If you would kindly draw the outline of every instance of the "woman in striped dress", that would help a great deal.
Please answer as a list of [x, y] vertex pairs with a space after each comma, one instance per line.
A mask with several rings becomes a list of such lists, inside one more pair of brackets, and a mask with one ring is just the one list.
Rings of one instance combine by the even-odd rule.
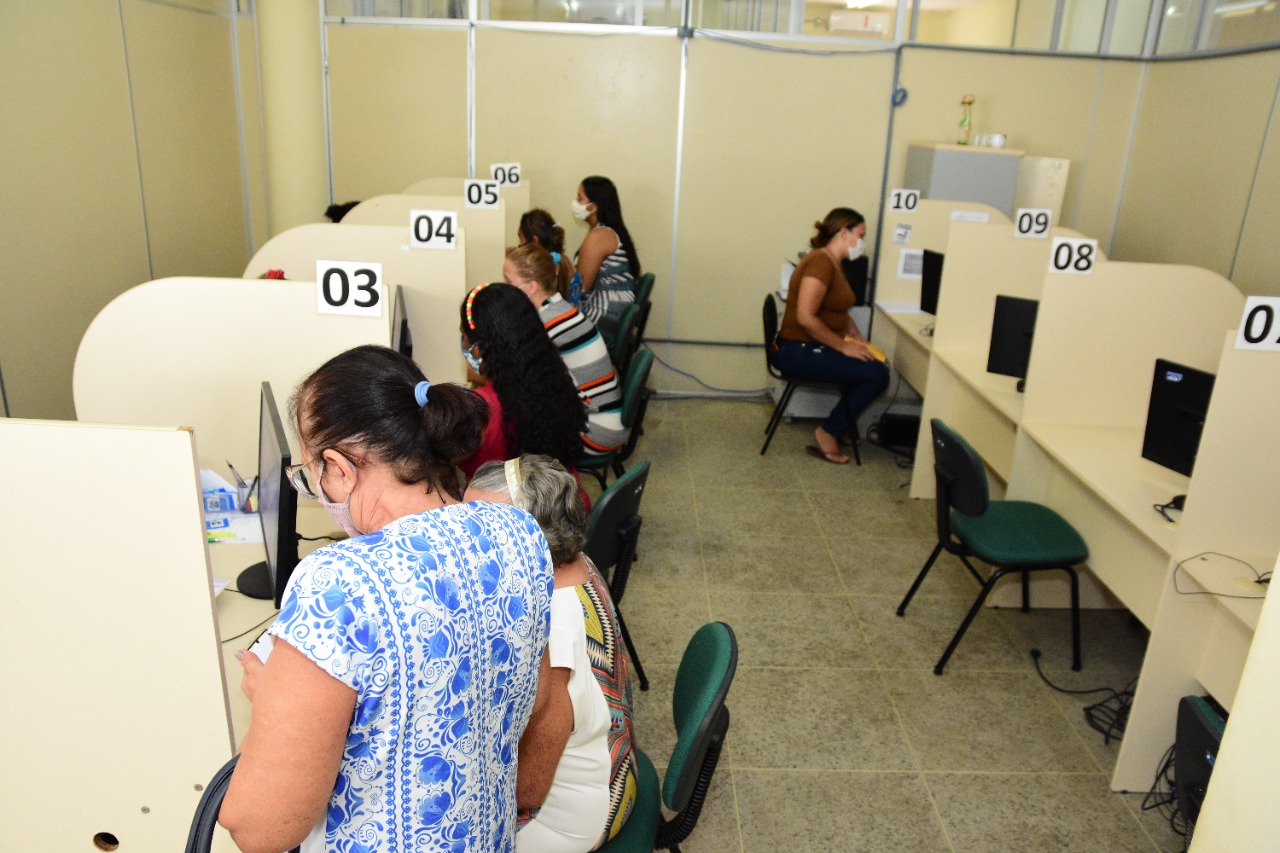
[[608, 343], [613, 340], [622, 312], [635, 298], [634, 290], [642, 271], [634, 244], [623, 220], [616, 187], [607, 177], [591, 176], [584, 179], [578, 188], [573, 207], [574, 219], [587, 222], [591, 228], [578, 250], [576, 263], [581, 282], [582, 296], [578, 307], [597, 327]]

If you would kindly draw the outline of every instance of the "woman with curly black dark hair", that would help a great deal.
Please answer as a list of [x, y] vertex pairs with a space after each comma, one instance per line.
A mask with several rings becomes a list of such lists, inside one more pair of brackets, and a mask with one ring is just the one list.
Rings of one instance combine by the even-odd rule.
[[476, 392], [488, 403], [490, 411], [479, 450], [459, 465], [469, 479], [485, 461], [510, 459], [525, 453], [538, 453], [553, 457], [574, 474], [582, 446], [580, 435], [586, 427], [586, 411], [567, 367], [546, 332], [534, 306], [521, 290], [506, 283], [481, 284], [469, 292], [461, 307], [461, 348], [469, 366], [468, 377], [476, 386]]

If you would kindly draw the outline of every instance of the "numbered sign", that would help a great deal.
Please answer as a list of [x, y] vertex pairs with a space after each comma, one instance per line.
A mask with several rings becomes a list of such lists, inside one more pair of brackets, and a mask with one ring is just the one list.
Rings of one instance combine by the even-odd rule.
[[1022, 238], [1046, 238], [1050, 231], [1052, 212], [1047, 209], [1018, 208], [1014, 219], [1015, 236]]
[[464, 182], [464, 200], [466, 208], [496, 208], [499, 204], [499, 182], [492, 180], [475, 180], [469, 179]]
[[1249, 296], [1247, 300], [1236, 339], [1235, 349], [1246, 349], [1280, 351], [1280, 297]]
[[890, 194], [890, 204], [889, 209], [892, 211], [909, 213], [913, 212], [917, 209], [920, 198], [920, 191], [912, 189], [893, 189]]
[[521, 180], [521, 172], [519, 163], [502, 163], [498, 164], [491, 164], [490, 169], [492, 179], [500, 185], [514, 187], [519, 185]]
[[423, 248], [452, 250], [456, 249], [457, 211], [419, 210], [412, 210], [410, 214], [410, 245], [414, 248]]
[[342, 314], [365, 316], [382, 316], [383, 306], [385, 302], [382, 275], [382, 264], [376, 263], [318, 260], [316, 273], [317, 287], [317, 309], [319, 313]]
[[1097, 259], [1097, 241], [1093, 239], [1056, 237], [1053, 242], [1050, 258], [1050, 271], [1073, 274], [1091, 274]]

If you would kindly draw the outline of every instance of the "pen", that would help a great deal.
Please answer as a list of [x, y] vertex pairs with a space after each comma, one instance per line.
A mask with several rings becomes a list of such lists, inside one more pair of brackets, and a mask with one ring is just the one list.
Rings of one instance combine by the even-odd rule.
[[207, 539], [208, 543], [214, 543], [223, 539], [235, 538], [236, 534], [233, 532], [209, 532], [207, 535]]
[[237, 486], [241, 488], [245, 488], [247, 484], [231, 463], [228, 460], [227, 464], [236, 481]]

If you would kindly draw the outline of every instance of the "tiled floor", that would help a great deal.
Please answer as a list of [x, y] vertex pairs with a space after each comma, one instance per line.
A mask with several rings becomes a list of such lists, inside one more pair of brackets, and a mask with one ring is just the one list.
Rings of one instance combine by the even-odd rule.
[[977, 590], [957, 560], [944, 556], [902, 620], [894, 611], [934, 541], [933, 503], [907, 498], [908, 472], [877, 447], [863, 449], [863, 467], [827, 465], [800, 452], [811, 439], [812, 421], [781, 425], [767, 456], [758, 455], [769, 410], [763, 403], [682, 400], [651, 402], [637, 459], [652, 461], [637, 563], [622, 608], [650, 680], [650, 692], [636, 691], [636, 727], [641, 745], [661, 769], [673, 743], [669, 693], [683, 645], [699, 625], [714, 619], [732, 624], [740, 644], [737, 675], [729, 695], [731, 725], [724, 754], [700, 823], [682, 849], [694, 851], [1178, 851], [1182, 844], [1157, 814], [1140, 810], [1141, 795], [1114, 794], [1107, 786], [1117, 749], [1085, 724], [1081, 709], [1098, 698], [1057, 694], [1037, 678], [1028, 650], [1039, 647], [1048, 676], [1066, 687], [1124, 686], [1139, 670], [1146, 634], [1124, 611], [1088, 611], [1083, 619], [1084, 672], [1071, 673], [1066, 613], [987, 610], [980, 615], [940, 678], [930, 671]]

